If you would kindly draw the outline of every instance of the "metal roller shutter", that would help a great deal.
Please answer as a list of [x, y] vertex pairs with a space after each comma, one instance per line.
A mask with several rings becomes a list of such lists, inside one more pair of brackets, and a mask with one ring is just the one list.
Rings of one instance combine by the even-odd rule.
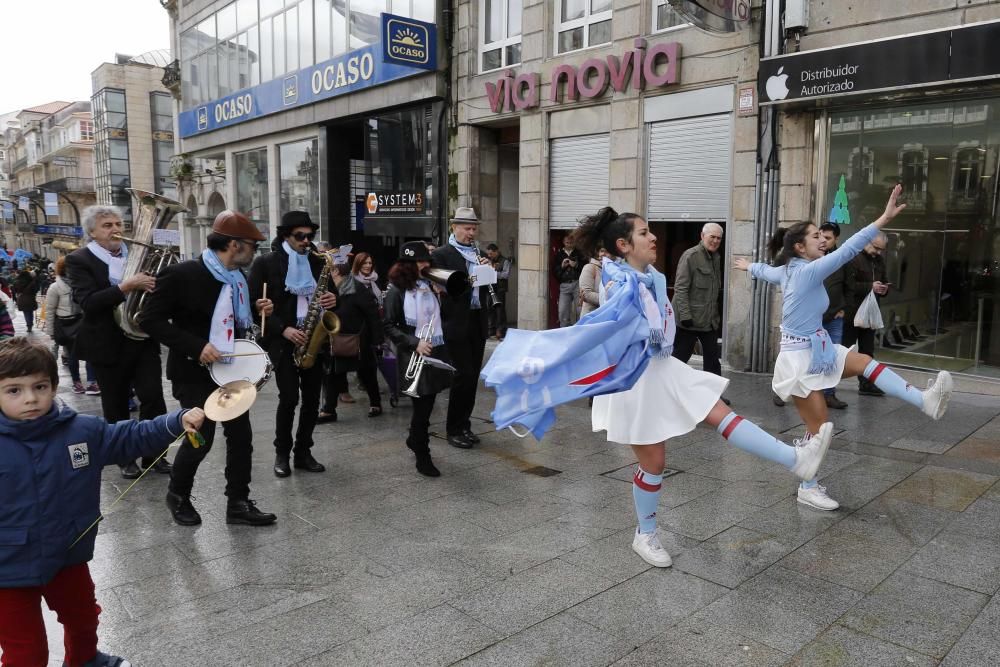
[[731, 165], [731, 114], [717, 114], [649, 124], [649, 174], [647, 208], [648, 216], [651, 220], [683, 220], [724, 222], [728, 217], [730, 199]]
[[610, 151], [608, 134], [593, 135], [552, 139], [550, 147], [550, 169], [549, 226], [553, 229], [570, 229], [575, 227], [581, 217], [592, 214], [609, 203], [609, 171]]

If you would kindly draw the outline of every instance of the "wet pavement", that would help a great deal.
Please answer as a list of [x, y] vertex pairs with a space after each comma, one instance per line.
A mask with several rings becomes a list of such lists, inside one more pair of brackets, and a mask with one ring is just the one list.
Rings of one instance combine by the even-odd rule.
[[[266, 529], [225, 525], [223, 447], [215, 448], [200, 469], [193, 495], [205, 522], [195, 529], [174, 525], [164, 505], [165, 478], [153, 474], [142, 480], [102, 521], [92, 568], [101, 607], [101, 647], [140, 666], [217, 665], [895, 665], [996, 665], [1000, 663], [1000, 407], [998, 398], [958, 393], [946, 418], [936, 423], [893, 399], [859, 397], [849, 381], [838, 392], [851, 407], [833, 415], [838, 432], [820, 478], [842, 509], [818, 512], [795, 502], [795, 480], [786, 471], [737, 451], [704, 426], [670, 443], [659, 520], [663, 542], [675, 559], [672, 569], [652, 569], [632, 553], [631, 451], [590, 432], [586, 403], [560, 408], [557, 426], [541, 443], [492, 431], [490, 392], [480, 392], [474, 429], [484, 441], [473, 450], [456, 450], [438, 437], [431, 445], [441, 478], [418, 476], [403, 442], [411, 408], [404, 402], [369, 420], [365, 402], [340, 407], [340, 421], [317, 427], [315, 454], [328, 472], [277, 479], [271, 471], [276, 388], [271, 381], [252, 410], [256, 447], [252, 497], [280, 520]], [[732, 407], [788, 441], [804, 430], [794, 408], [772, 406], [767, 377], [731, 373]], [[59, 396], [82, 412], [99, 413], [99, 398], [72, 394], [67, 374]], [[106, 510], [128, 483], [111, 467], [104, 472], [103, 503]], [[61, 664], [61, 633], [53, 615], [47, 614], [53, 665]], [[440, 399], [434, 418], [441, 431], [446, 400]]]

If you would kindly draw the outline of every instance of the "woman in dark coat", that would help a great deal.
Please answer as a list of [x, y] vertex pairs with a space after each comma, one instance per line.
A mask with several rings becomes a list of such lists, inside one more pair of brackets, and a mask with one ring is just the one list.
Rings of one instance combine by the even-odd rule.
[[357, 355], [332, 357], [331, 368], [324, 380], [324, 405], [319, 414], [318, 423], [332, 422], [337, 420], [336, 408], [339, 395], [347, 389], [347, 372], [357, 372], [368, 394], [369, 402], [369, 417], [378, 417], [382, 412], [381, 399], [378, 386], [375, 363], [365, 364], [361, 362], [365, 354], [374, 356], [373, 348], [381, 344], [384, 338], [376, 301], [371, 292], [359, 285], [352, 275], [349, 264], [335, 263], [331, 275], [337, 294], [337, 305], [333, 311], [340, 320], [339, 335], [360, 334], [360, 343]]
[[13, 288], [16, 295], [16, 303], [17, 307], [24, 315], [28, 333], [32, 332], [34, 321], [34, 313], [37, 308], [37, 301], [36, 297], [39, 290], [39, 283], [37, 278], [29, 270], [22, 270], [14, 281]]

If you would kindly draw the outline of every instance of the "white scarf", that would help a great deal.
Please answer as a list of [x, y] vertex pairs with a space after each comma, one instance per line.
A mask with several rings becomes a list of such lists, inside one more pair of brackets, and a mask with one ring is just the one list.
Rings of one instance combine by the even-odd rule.
[[440, 307], [438, 299], [429, 282], [425, 280], [418, 280], [415, 289], [407, 290], [404, 297], [404, 317], [407, 325], [415, 327], [417, 336], [433, 317], [433, 332], [431, 342], [432, 346], [442, 345], [444, 341], [441, 325]]
[[379, 277], [377, 273], [373, 271], [368, 277], [359, 272], [354, 274], [355, 279], [361, 282], [369, 288], [379, 304], [382, 304], [382, 294], [377, 282]]
[[[236, 336], [235, 325], [235, 316], [232, 297], [232, 287], [228, 284], [223, 284], [214, 310], [210, 329], [209, 342], [223, 354], [232, 354], [235, 350], [235, 340]], [[232, 363], [233, 357], [222, 358], [222, 363]]]
[[122, 280], [128, 253], [127, 247], [123, 243], [120, 247], [120, 254], [117, 256], [113, 255], [106, 249], [96, 242], [92, 240], [86, 245], [92, 254], [108, 266], [108, 278], [112, 285], [119, 285]]

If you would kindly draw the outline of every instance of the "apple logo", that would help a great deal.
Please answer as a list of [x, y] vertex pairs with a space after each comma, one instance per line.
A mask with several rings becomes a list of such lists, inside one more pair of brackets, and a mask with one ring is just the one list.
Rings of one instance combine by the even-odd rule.
[[779, 68], [776, 75], [770, 76], [766, 82], [766, 91], [770, 100], [775, 101], [785, 99], [789, 92], [786, 82], [788, 78], [788, 74], [782, 74], [783, 70], [783, 66]]

